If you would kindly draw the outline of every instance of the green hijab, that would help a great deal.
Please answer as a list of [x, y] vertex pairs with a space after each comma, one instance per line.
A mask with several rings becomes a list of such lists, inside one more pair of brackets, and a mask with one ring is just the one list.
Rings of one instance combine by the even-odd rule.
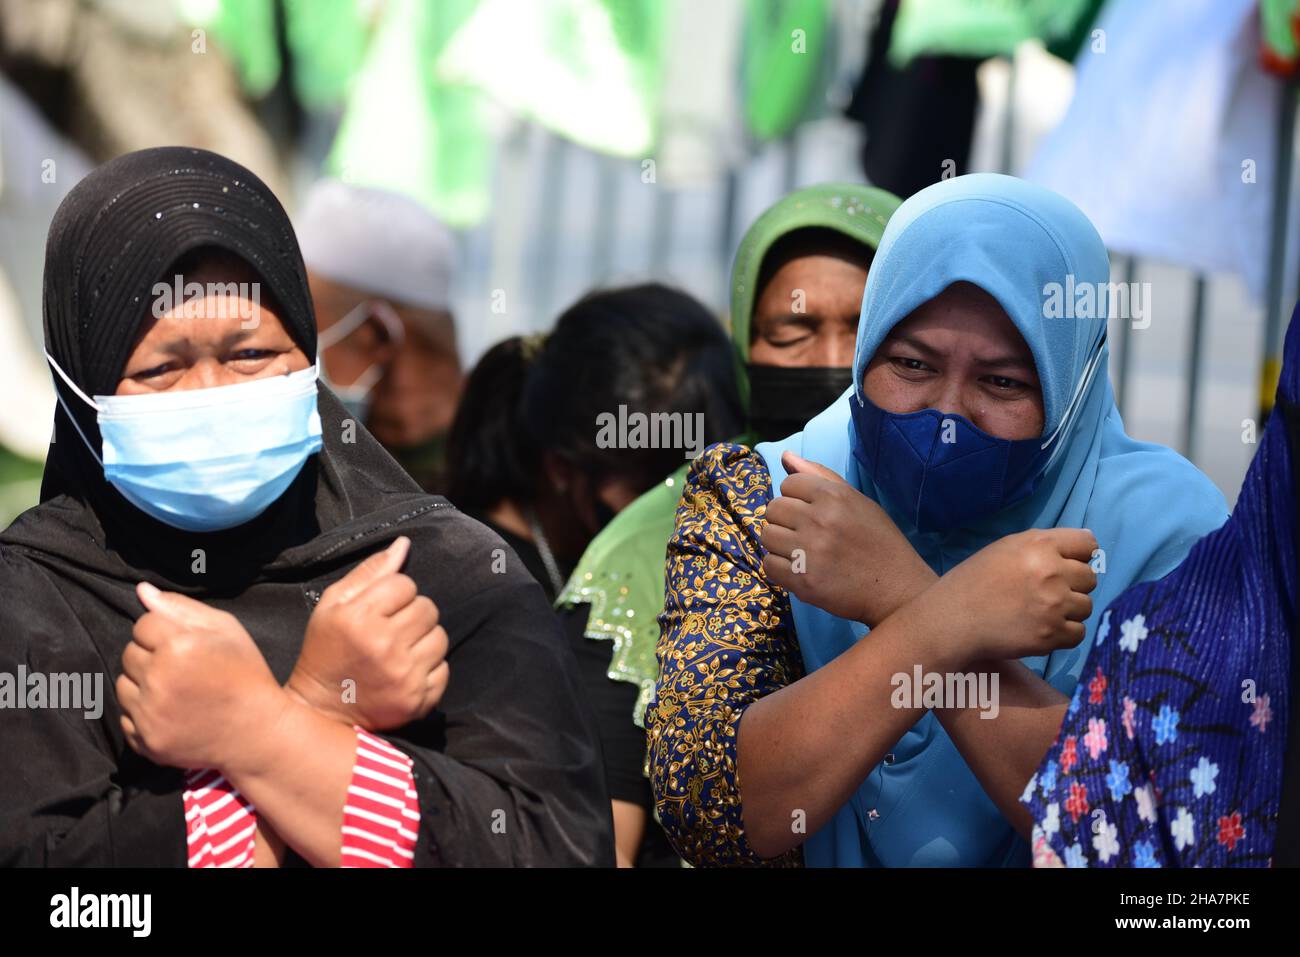
[[[689, 463], [625, 507], [591, 542], [556, 600], [557, 609], [584, 603], [591, 605], [585, 637], [615, 642], [608, 677], [637, 685], [640, 691], [632, 717], [637, 727], [644, 727], [644, 712], [657, 678], [656, 648], [659, 637], [658, 616], [664, 604], [666, 546], [674, 530], [676, 512], [689, 468]], [[773, 245], [785, 235], [807, 228], [828, 228], [876, 250], [888, 219], [901, 202], [890, 193], [876, 188], [846, 184], [821, 184], [791, 192], [759, 216], [743, 237], [733, 265], [730, 292], [730, 331], [735, 347], [742, 404], [748, 409], [750, 396], [748, 378], [752, 314], [763, 260]], [[737, 440], [751, 444], [746, 436]]]

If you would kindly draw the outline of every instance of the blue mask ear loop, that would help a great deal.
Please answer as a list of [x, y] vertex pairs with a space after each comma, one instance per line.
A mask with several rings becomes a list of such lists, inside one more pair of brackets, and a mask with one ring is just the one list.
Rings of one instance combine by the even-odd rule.
[[[1085, 369], [1079, 385], [1069, 403], [1056, 430], [1041, 444], [1040, 449], [1046, 449], [1067, 432], [1074, 418], [1083, 405], [1083, 400], [1090, 389], [1100, 366], [1106, 340], [1106, 334], [1104, 330]], [[1065, 447], [1065, 442], [1056, 445], [1042, 471], [1046, 473], [1052, 466], [1061, 450]]]
[[[75, 417], [67, 406], [60, 390], [56, 388], [56, 396], [60, 405], [72, 423], [85, 445], [102, 469], [103, 466], [102, 459], [86, 436]], [[77, 396], [98, 412], [100, 407], [71, 380], [47, 351], [45, 355], [47, 360], [63, 381]]]

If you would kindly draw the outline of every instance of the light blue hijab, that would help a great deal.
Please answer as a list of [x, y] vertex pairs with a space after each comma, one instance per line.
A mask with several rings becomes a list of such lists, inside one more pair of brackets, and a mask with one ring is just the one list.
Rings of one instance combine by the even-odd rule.
[[[976, 524], [947, 533], [919, 533], [906, 518], [880, 502], [925, 561], [940, 575], [997, 538], [1031, 528], [1086, 527], [1095, 533], [1104, 558], [1085, 639], [1078, 647], [1022, 662], [1067, 696], [1072, 694], [1104, 608], [1131, 584], [1164, 576], [1179, 563], [1194, 543], [1227, 520], [1227, 504], [1218, 489], [1191, 464], [1168, 448], [1134, 440], [1125, 434], [1107, 376], [1106, 295], [1092, 318], [1050, 318], [1045, 303], [1056, 282], [1062, 291], [1109, 282], [1109, 261], [1102, 241], [1088, 219], [1066, 199], [1042, 187], [1003, 175], [973, 174], [942, 181], [915, 194], [891, 217], [873, 262], [865, 290], [854, 359], [855, 386], [796, 435], [757, 447], [771, 474], [774, 496], [786, 476], [779, 459], [785, 449], [835, 470], [864, 494], [879, 502], [876, 487], [852, 453], [856, 439], [848, 403], [862, 400], [861, 386], [867, 364], [893, 326], [957, 281], [971, 282], [996, 297], [1032, 350], [1044, 397], [1045, 439], [1058, 431], [1059, 450], [1032, 496]], [[1028, 849], [989, 799], [932, 713], [925, 716], [892, 748], [891, 761], [878, 765], [835, 817], [803, 845], [809, 866], [1006, 866], [1028, 864]], [[796, 634], [808, 672], [823, 666], [863, 637], [867, 627], [832, 616], [791, 596]]]

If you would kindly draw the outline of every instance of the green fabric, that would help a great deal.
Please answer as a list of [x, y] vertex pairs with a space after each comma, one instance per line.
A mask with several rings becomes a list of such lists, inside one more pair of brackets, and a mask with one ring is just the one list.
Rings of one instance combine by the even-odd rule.
[[0, 530], [4, 529], [15, 517], [38, 503], [43, 467], [42, 463], [22, 457], [0, 445]]
[[[294, 88], [300, 100], [309, 108], [329, 108], [342, 103], [351, 80], [362, 61], [370, 35], [361, 0], [284, 0], [286, 40], [292, 53]], [[255, 99], [267, 95], [279, 80], [283, 67], [277, 42], [274, 0], [218, 0], [214, 5], [202, 0], [182, 0], [180, 10], [191, 21], [207, 29], [230, 57], [245, 91]]]
[[[587, 638], [615, 641], [608, 677], [637, 684], [640, 691], [632, 718], [639, 728], [657, 676], [656, 648], [659, 636], [657, 619], [664, 602], [666, 547], [674, 528], [676, 511], [689, 466], [645, 493], [620, 513], [592, 540], [555, 603], [560, 608], [584, 602], [591, 604], [586, 633]], [[884, 190], [849, 184], [823, 184], [795, 191], [774, 204], [753, 223], [741, 241], [732, 272], [731, 297], [731, 333], [739, 365], [742, 399], [748, 407], [748, 387], [745, 369], [749, 354], [750, 327], [756, 286], [764, 257], [778, 238], [803, 228], [830, 228], [876, 249], [887, 221], [901, 201]]]
[[1059, 58], [1071, 63], [1075, 61], [1083, 47], [1090, 42], [1092, 30], [1107, 0], [1086, 0], [1076, 19], [1072, 29], [1046, 41], [1048, 51]]
[[1081, 21], [1096, 16], [1094, 0], [905, 0], [900, 7], [891, 38], [889, 59], [895, 66], [902, 67], [919, 55], [953, 55], [981, 58], [1012, 54], [1019, 43], [1028, 39], [1039, 39], [1049, 44], [1075, 35]]
[[1296, 62], [1298, 52], [1293, 22], [1300, 13], [1300, 0], [1260, 0], [1260, 19], [1263, 45], [1270, 54], [1281, 62], [1289, 64]]
[[364, 61], [370, 37], [370, 27], [363, 13], [365, 5], [355, 0], [285, 0], [287, 42], [293, 54], [293, 84], [300, 101], [309, 108], [322, 109], [334, 107], [344, 102], [351, 83]]
[[326, 168], [346, 181], [401, 192], [422, 201], [452, 228], [470, 228], [484, 220], [490, 208], [493, 143], [480, 93], [471, 87], [444, 82], [436, 74], [434, 61], [479, 7], [479, 0], [440, 0], [436, 5], [416, 0], [390, 0], [355, 81]]
[[619, 513], [590, 543], [566, 585], [557, 597], [556, 606], [562, 608], [585, 602], [591, 605], [585, 632], [587, 638], [614, 641], [608, 677], [638, 685], [639, 693], [632, 717], [638, 727], [644, 727], [643, 718], [657, 675], [656, 650], [659, 634], [657, 618], [663, 603], [666, 547], [674, 528], [676, 511], [689, 466], [684, 464], [673, 476], [652, 488]]
[[275, 86], [281, 72], [281, 62], [277, 43], [273, 0], [221, 0], [214, 6], [203, 0], [183, 0], [180, 10], [189, 20], [207, 30], [230, 57], [246, 93], [255, 99], [264, 96]]
[[[344, 108], [343, 118], [325, 165], [327, 171], [350, 182], [403, 192], [423, 202], [453, 228], [470, 228], [482, 222], [490, 209], [493, 145], [480, 92], [471, 86], [443, 81], [435, 73], [436, 60], [484, 0], [389, 0], [379, 9], [378, 22], [372, 24], [371, 5], [362, 0], [284, 0], [286, 40], [292, 52], [294, 90], [308, 109]], [[183, 11], [208, 30], [231, 57], [246, 92], [256, 99], [275, 87], [283, 67], [277, 47], [274, 0], [218, 0], [214, 7], [198, 0], [183, 0]]]
[[471, 18], [438, 58], [437, 71], [444, 80], [474, 86], [517, 114], [525, 116], [573, 142], [596, 151], [619, 156], [641, 158], [651, 155], [662, 65], [662, 41], [668, 5], [660, 0], [531, 0], [523, 4], [510, 0], [484, 0]]
[[833, 25], [827, 0], [747, 0], [745, 11], [743, 85], [744, 112], [749, 130], [759, 140], [767, 141], [782, 137], [806, 116], [814, 92], [819, 88], [825, 67], [829, 32]]

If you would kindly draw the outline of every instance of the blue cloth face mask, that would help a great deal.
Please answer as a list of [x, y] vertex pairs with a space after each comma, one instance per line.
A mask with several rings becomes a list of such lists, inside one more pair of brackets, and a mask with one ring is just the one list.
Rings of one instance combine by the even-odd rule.
[[1099, 367], [1103, 344], [1099, 341], [1059, 427], [1050, 437], [1012, 440], [991, 436], [962, 416], [930, 409], [905, 414], [887, 412], [866, 399], [849, 398], [855, 437], [853, 453], [888, 504], [902, 513], [922, 533], [951, 531], [1001, 511], [1031, 496], [1064, 443], [1057, 440], [1066, 433]]
[[232, 385], [203, 389], [88, 398], [47, 353], [47, 360], [74, 393], [96, 411], [103, 452], [99, 455], [65, 404], [64, 408], [83, 441], [103, 467], [105, 478], [135, 507], [167, 525], [189, 532], [210, 532], [242, 525], [262, 513], [286, 491], [310, 456], [321, 449], [321, 422], [317, 407], [317, 367]]

